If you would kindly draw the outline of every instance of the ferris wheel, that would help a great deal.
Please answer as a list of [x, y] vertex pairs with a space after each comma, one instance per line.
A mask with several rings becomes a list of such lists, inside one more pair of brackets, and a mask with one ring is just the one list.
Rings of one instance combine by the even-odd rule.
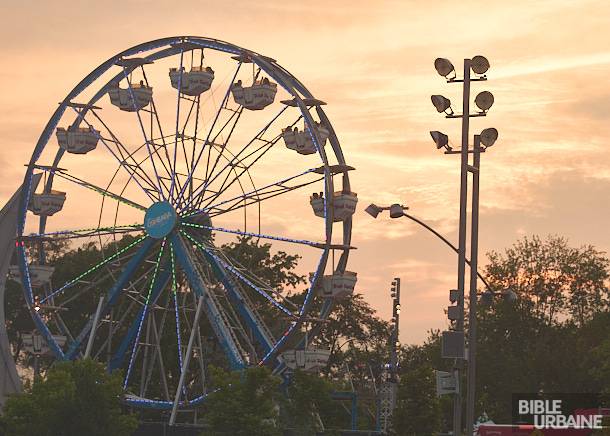
[[[357, 276], [346, 268], [351, 247], [351, 222], [358, 198], [350, 188], [349, 171], [337, 137], [322, 107], [326, 103], [314, 97], [303, 84], [271, 58], [222, 41], [202, 37], [182, 36], [149, 41], [117, 54], [92, 71], [60, 103], [42, 133], [27, 168], [20, 206], [17, 240], [18, 271], [34, 323], [57, 360], [91, 357], [105, 363], [110, 371], [122, 370], [126, 402], [133, 407], [164, 409], [189, 408], [202, 402], [210, 392], [206, 367], [213, 362], [235, 369], [268, 364], [277, 374], [294, 369], [314, 370], [325, 364], [330, 351], [310, 345], [337, 299], [351, 297]], [[300, 255], [299, 272], [310, 276], [305, 290], [291, 288], [287, 282], [270, 283], [261, 270], [238, 255], [241, 238], [273, 244], [273, 250]], [[53, 249], [59, 245], [68, 250], [60, 263], [52, 264]]]

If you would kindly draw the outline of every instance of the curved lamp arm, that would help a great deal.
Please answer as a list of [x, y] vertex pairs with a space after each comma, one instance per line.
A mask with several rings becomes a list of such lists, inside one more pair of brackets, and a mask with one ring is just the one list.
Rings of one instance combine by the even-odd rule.
[[[411, 215], [406, 213], [403, 210], [403, 215], [426, 229], [432, 233], [441, 240], [454, 251], [459, 254], [458, 248], [456, 247], [448, 240], [434, 229], [424, 222], [417, 218]], [[484, 277], [477, 271], [477, 275], [481, 280], [489, 291], [493, 292], [490, 285]], [[466, 258], [466, 262], [470, 267], [470, 260]]]

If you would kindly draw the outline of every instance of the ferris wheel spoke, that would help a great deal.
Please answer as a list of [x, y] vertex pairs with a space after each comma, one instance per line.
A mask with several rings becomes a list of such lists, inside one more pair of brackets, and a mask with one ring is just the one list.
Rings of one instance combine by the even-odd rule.
[[[187, 205], [194, 204], [200, 206], [201, 202], [212, 183], [219, 178], [222, 174], [226, 172], [226, 176], [220, 187], [214, 195], [218, 196], [222, 191], [230, 186], [245, 173], [249, 171], [252, 166], [258, 160], [278, 142], [282, 135], [278, 135], [270, 140], [263, 138], [273, 124], [289, 107], [285, 106], [249, 141], [236, 153], [232, 155], [231, 159], [227, 159], [227, 163], [216, 172], [216, 168], [220, 158], [223, 154], [224, 148], [220, 150], [217, 159], [209, 173], [206, 171], [205, 182], [200, 184], [194, 191], [190, 201]], [[227, 185], [226, 184], [232, 169], [235, 173], [238, 168], [241, 172]], [[261, 144], [247, 154], [243, 154], [255, 144]], [[254, 160], [247, 165], [246, 160], [254, 156]]]
[[141, 132], [143, 137], [152, 167], [157, 183], [158, 192], [162, 200], [166, 200], [164, 188], [167, 190], [167, 186], [162, 181], [157, 170], [153, 153], [151, 150], [151, 145], [155, 150], [155, 154], [161, 159], [155, 144], [150, 142], [140, 114], [140, 110], [136, 106], [136, 100], [130, 77], [128, 76], [126, 68], [124, 66], [124, 77], [127, 82], [129, 91], [133, 105], [133, 108], [136, 113]]
[[[134, 152], [130, 152], [114, 133], [107, 124], [95, 110], [91, 109], [90, 112], [100, 123], [109, 134], [111, 138], [105, 138], [100, 135], [99, 139], [112, 156], [116, 159], [119, 164], [134, 180], [147, 195], [151, 200], [156, 201], [150, 194], [151, 190], [156, 193], [157, 189], [153, 181], [148, 175], [140, 166], [133, 156], [138, 151], [143, 147], [138, 147]], [[90, 128], [94, 127], [83, 115], [80, 120], [85, 123]], [[110, 147], [109, 142], [114, 144], [118, 148], [116, 152]], [[140, 182], [145, 182], [151, 189], [145, 188]]]
[[[206, 180], [210, 180], [210, 184], [226, 171], [230, 172], [231, 169], [236, 167], [241, 168], [246, 167], [246, 165], [249, 169], [254, 162], [250, 164], [245, 164], [246, 160], [255, 155], [254, 161], [258, 160], [263, 155], [281, 138], [281, 134], [275, 136], [271, 139], [264, 139], [265, 135], [271, 127], [290, 106], [284, 106], [261, 130], [236, 153], [233, 155], [232, 159], [227, 162], [226, 165], [215, 172], [217, 161]], [[262, 143], [260, 146], [242, 157], [243, 154], [254, 144], [259, 142]], [[299, 116], [289, 127], [293, 127], [303, 116]], [[256, 157], [261, 150], [263, 150], [261, 156]]]
[[82, 179], [72, 175], [62, 170], [55, 171], [55, 175], [63, 179], [71, 182], [102, 195], [104, 197], [108, 197], [135, 208], [140, 210], [145, 211], [147, 208], [137, 203], [122, 196], [123, 195], [116, 194], [108, 190], [95, 185]]
[[[118, 297], [125, 287], [128, 287], [137, 269], [147, 257], [150, 250], [156, 241], [151, 238], [142, 237], [132, 245], [135, 247], [136, 243], [144, 241], [131, 258], [112, 287], [108, 290], [104, 306], [101, 313], [104, 317], [115, 304]], [[84, 340], [92, 329], [95, 315], [91, 315], [87, 323], [70, 346], [66, 354], [69, 358], [73, 358]]]
[[[147, 196], [154, 202], [156, 200], [151, 194], [151, 190], [155, 192], [157, 189], [152, 181], [145, 172], [142, 171], [133, 158], [132, 153], [129, 153], [126, 148], [118, 138], [113, 133], [108, 126], [94, 110], [90, 111], [108, 132], [112, 139], [106, 139], [100, 135], [99, 139], [108, 151], [125, 171], [129, 174], [130, 178], [129, 180], [133, 179]], [[112, 142], [116, 145], [119, 155], [109, 146], [108, 142]], [[88, 122], [86, 118], [81, 117], [81, 119], [89, 128], [93, 128], [92, 124]], [[126, 155], [134, 161], [133, 163], [129, 163], [126, 157]], [[141, 183], [145, 183], [151, 188], [145, 188]]]
[[[231, 176], [231, 171], [227, 172], [225, 177], [221, 185], [208, 199], [208, 204], [212, 202], [216, 199], [232, 186], [236, 182], [241, 185], [240, 179], [244, 174], [248, 173], [252, 166], [268, 152], [279, 139], [279, 135], [277, 138], [258, 148], [257, 151], [263, 150], [261, 154], [254, 159], [254, 161], [246, 165], [240, 164], [235, 164], [231, 165], [234, 175], [234, 176], [229, 183], [229, 179]], [[205, 190], [197, 197], [197, 207], [200, 207], [204, 201]], [[239, 174], [237, 171], [239, 169]]]
[[144, 227], [140, 224], [134, 224], [132, 225], [121, 225], [106, 227], [102, 227], [68, 230], [64, 230], [42, 233], [33, 233], [23, 237], [22, 240], [27, 240], [51, 238], [58, 239], [69, 239], [118, 234], [124, 234], [144, 230]]
[[182, 222], [181, 224], [188, 227], [233, 234], [243, 236], [279, 241], [309, 246], [316, 248], [322, 248], [327, 247], [325, 243], [311, 241], [307, 240], [297, 239], [251, 232], [230, 229], [219, 227], [202, 225], [188, 222]]
[[122, 362], [124, 356], [128, 346], [133, 341], [132, 351], [124, 381], [123, 388], [126, 388], [130, 377], [140, 339], [143, 323], [148, 313], [150, 305], [154, 304], [162, 291], [169, 281], [170, 277], [170, 272], [167, 264], [159, 276], [159, 269], [166, 243], [166, 239], [164, 238], [157, 256], [155, 266], [146, 299], [138, 317], [134, 320], [127, 334], [117, 352], [113, 358], [111, 364], [111, 368], [118, 368]]
[[181, 49], [180, 54], [180, 64], [179, 71], [180, 73], [178, 81], [177, 94], [176, 117], [175, 124], [175, 138], [174, 143], [173, 166], [173, 170], [171, 183], [170, 188], [169, 198], [174, 198], [174, 191], [176, 183], [177, 175], [175, 174], [176, 170], [177, 155], [178, 143], [179, 131], [180, 115], [181, 99], [182, 89], [183, 69], [183, 65], [184, 51], [185, 50]]
[[[184, 215], [185, 219], [202, 213], [210, 213], [215, 210], [218, 214], [229, 211], [228, 207], [222, 208], [219, 206], [229, 205], [235, 203], [239, 204], [248, 200], [257, 200], [262, 194], [272, 194], [280, 191], [281, 193], [302, 187], [303, 183], [296, 185], [298, 187], [288, 186], [286, 184], [300, 178], [310, 175], [313, 173], [319, 173], [320, 169], [313, 168], [293, 176], [288, 177], [253, 190], [238, 196], [212, 204], [209, 203], [203, 208], [195, 210]], [[318, 177], [315, 181], [306, 183], [310, 184], [323, 179]]]
[[[251, 205], [264, 202], [266, 200], [280, 196], [289, 192], [297, 190], [310, 185], [316, 184], [324, 180], [324, 177], [320, 177], [313, 180], [304, 182], [298, 184], [287, 186], [283, 185], [278, 185], [264, 189], [263, 188], [256, 190], [251, 195], [243, 195], [228, 201], [222, 202], [217, 205], [207, 207], [203, 210], [208, 212], [210, 217], [214, 217], [245, 208]], [[227, 206], [220, 207], [221, 203]]]
[[[151, 107], [150, 114], [151, 118], [150, 123], [150, 141], [154, 148], [156, 153], [159, 158], [161, 163], [167, 174], [168, 180], [173, 183], [175, 179], [177, 183], [176, 174], [176, 162], [174, 158], [173, 166], [168, 150], [168, 144], [166, 141], [166, 135], [164, 135], [162, 126], [155, 102], [154, 96], [151, 96], [151, 101], [150, 105]], [[156, 124], [159, 131], [159, 139], [162, 143], [162, 147], [167, 161], [167, 165], [159, 153], [156, 144], [156, 140], [154, 137], [153, 119]], [[142, 65], [141, 69], [146, 86], [150, 86], [145, 70]], [[171, 191], [171, 184], [170, 189]]]
[[192, 188], [193, 176], [205, 149], [208, 148], [208, 162], [209, 160], [209, 154], [211, 149], [209, 145], [211, 135], [223, 109], [227, 104], [231, 91], [231, 87], [240, 70], [242, 63], [239, 62], [232, 79], [229, 84], [222, 101], [216, 113], [213, 121], [209, 129], [204, 142], [197, 156], [196, 160], [192, 163], [190, 172], [177, 197], [177, 202], [180, 202], [183, 198], [187, 185]]
[[[236, 268], [224, 259], [217, 255], [211, 249], [195, 239], [193, 236], [185, 232], [180, 232], [197, 246], [202, 251], [221, 265], [269, 301], [274, 306], [292, 318], [294, 315], [291, 311], [278, 302], [266, 291], [257, 286]], [[269, 291], [272, 293], [277, 294], [275, 291]]]
[[133, 247], [139, 244], [147, 239], [147, 236], [142, 236], [131, 243], [125, 247], [117, 251], [116, 253], [93, 266], [75, 278], [69, 281], [59, 288], [51, 293], [41, 300], [41, 304], [61, 293], [78, 283], [82, 279], [97, 270], [120, 257], [124, 253]]

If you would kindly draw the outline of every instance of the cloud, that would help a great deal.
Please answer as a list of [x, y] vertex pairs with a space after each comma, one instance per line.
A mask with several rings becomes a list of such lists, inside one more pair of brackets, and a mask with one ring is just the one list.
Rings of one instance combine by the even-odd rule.
[[[610, 4], [603, 1], [555, 1], [476, 2], [329, 1], [315, 0], [303, 3], [268, 0], [261, 2], [232, 1], [214, 6], [187, 0], [178, 9], [173, 3], [138, 0], [98, 2], [26, 2], [3, 2], [0, 13], [8, 18], [0, 30], [0, 160], [4, 169], [0, 192], [5, 199], [17, 188], [40, 132], [64, 95], [94, 67], [121, 50], [144, 41], [177, 34], [201, 34], [227, 40], [271, 56], [306, 84], [316, 97], [329, 103], [325, 108], [338, 135], [348, 163], [358, 169], [349, 176], [360, 201], [354, 225], [353, 240], [358, 249], [352, 255], [349, 268], [359, 272], [359, 288], [384, 317], [389, 317], [390, 303], [386, 293], [392, 276], [404, 277], [403, 341], [420, 342], [430, 327], [443, 328], [448, 289], [455, 286], [456, 255], [427, 232], [406, 220], [372, 219], [361, 211], [371, 202], [383, 205], [399, 202], [410, 206], [413, 214], [428, 221], [454, 242], [457, 237], [459, 158], [438, 153], [429, 137], [429, 130], [442, 130], [459, 147], [460, 120], [448, 120], [436, 113], [429, 100], [431, 94], [445, 94], [459, 111], [461, 86], [447, 84], [432, 68], [436, 56], [450, 57], [460, 71], [462, 58], [484, 53], [492, 62], [487, 81], [473, 84], [472, 94], [488, 89], [497, 99], [488, 116], [471, 120], [471, 135], [491, 125], [500, 131], [499, 141], [483, 157], [481, 180], [481, 252], [504, 249], [524, 234], [565, 234], [576, 244], [591, 243], [603, 250], [610, 249], [610, 237], [605, 228], [610, 206], [610, 165], [607, 78], [610, 73], [607, 20]], [[265, 211], [273, 215], [264, 225], [268, 232], [318, 240], [321, 221], [311, 215], [306, 192]], [[273, 161], [279, 173], [307, 162], [297, 155]], [[103, 167], [103, 160], [93, 160], [97, 168]], [[76, 169], [88, 170], [73, 160]], [[77, 210], [67, 216], [77, 220]]]

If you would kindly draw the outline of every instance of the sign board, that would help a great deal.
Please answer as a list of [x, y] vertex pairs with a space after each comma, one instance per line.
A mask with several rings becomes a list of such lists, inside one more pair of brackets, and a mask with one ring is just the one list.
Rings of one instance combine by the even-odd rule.
[[464, 331], [443, 331], [441, 341], [441, 356], [444, 358], [453, 358], [464, 359], [465, 355]]
[[[51, 355], [52, 353], [44, 338], [36, 331], [30, 333], [22, 333], [21, 338], [23, 342], [23, 346], [25, 351], [31, 354], [40, 355]], [[53, 335], [54, 339], [61, 348], [66, 342], [66, 336], [58, 335]]]
[[454, 373], [442, 371], [435, 371], [436, 381], [436, 386], [437, 396], [456, 393], [458, 391], [457, 387], [456, 378]]

